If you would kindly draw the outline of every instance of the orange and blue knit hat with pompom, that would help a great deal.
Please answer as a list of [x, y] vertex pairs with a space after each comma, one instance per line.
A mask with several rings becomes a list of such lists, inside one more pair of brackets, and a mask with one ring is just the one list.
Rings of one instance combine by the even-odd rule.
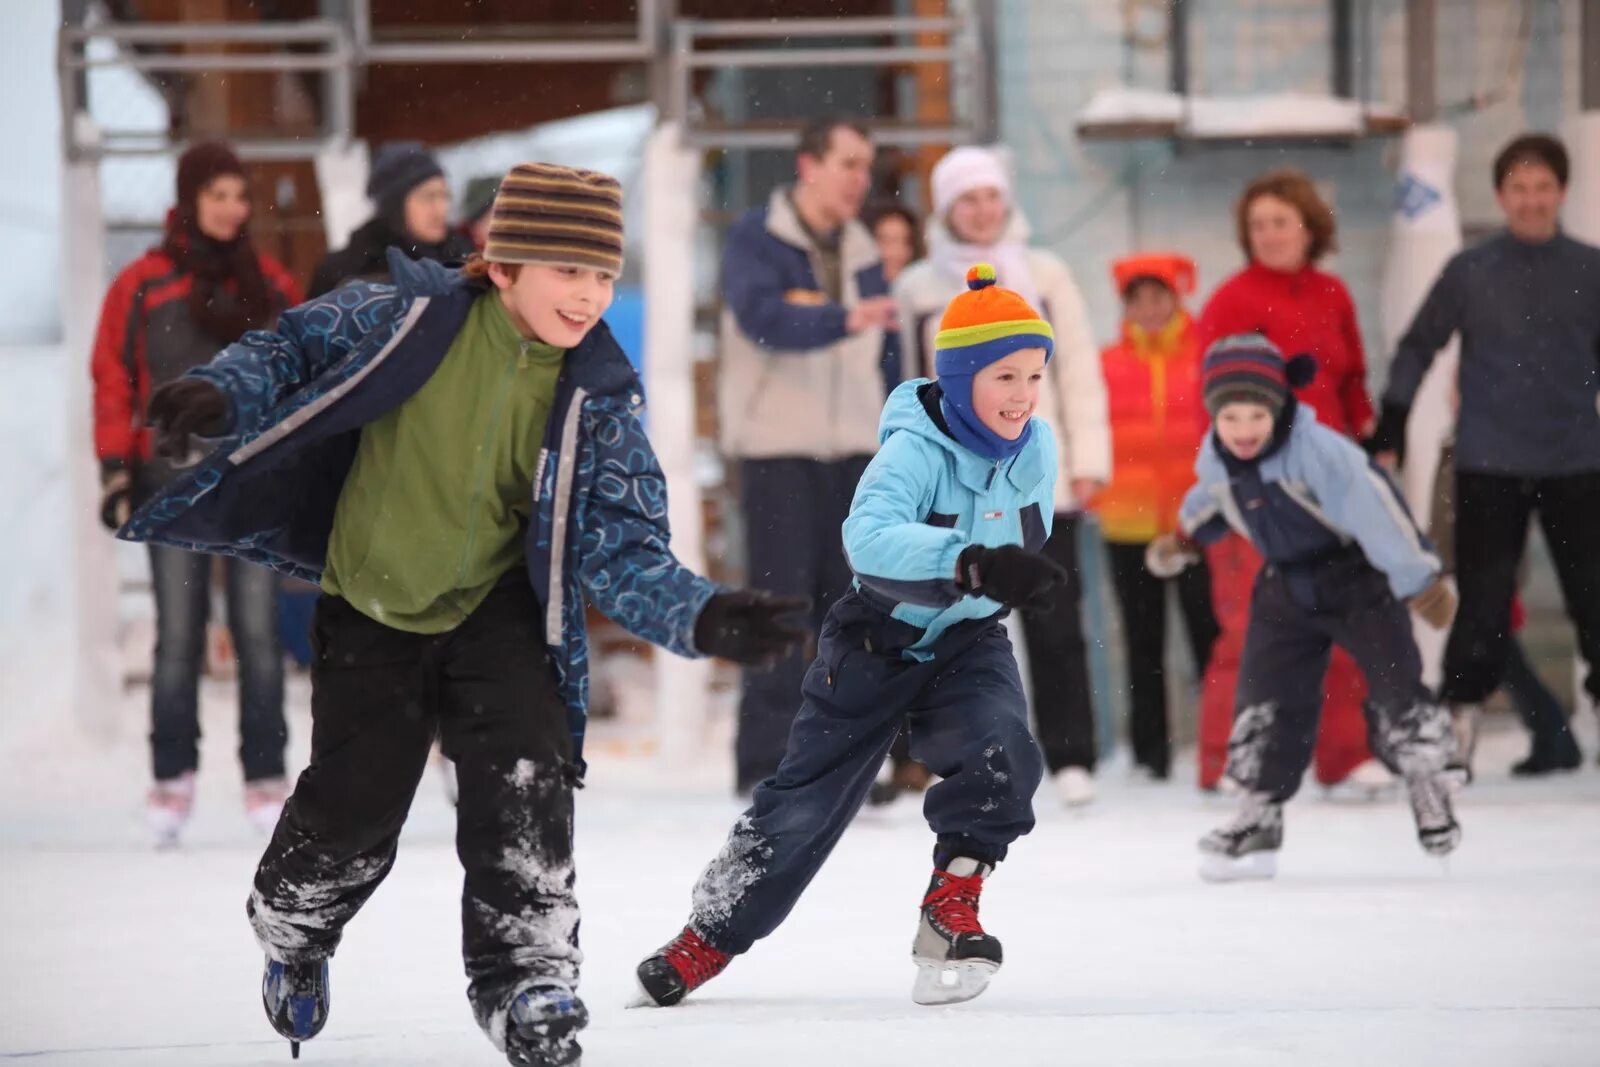
[[974, 374], [986, 366], [1016, 351], [1031, 348], [1044, 348], [1047, 360], [1053, 355], [1054, 339], [1052, 328], [1021, 295], [998, 285], [995, 268], [987, 263], [978, 263], [969, 269], [966, 276], [967, 289], [949, 302], [934, 341], [936, 374], [941, 378]]

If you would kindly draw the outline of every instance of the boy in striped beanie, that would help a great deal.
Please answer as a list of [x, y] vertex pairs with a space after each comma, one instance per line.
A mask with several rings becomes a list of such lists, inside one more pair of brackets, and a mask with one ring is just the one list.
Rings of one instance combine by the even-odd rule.
[[186, 453], [192, 436], [223, 438], [223, 446], [132, 518], [122, 536], [241, 556], [321, 585], [314, 627], [311, 754], [256, 872], [247, 915], [267, 958], [261, 990], [270, 1024], [293, 1044], [315, 1037], [328, 1018], [330, 963], [343, 929], [392, 869], [402, 825], [435, 736], [458, 770], [457, 851], [466, 873], [461, 909], [468, 998], [480, 1026], [514, 1066], [572, 1067], [588, 1012], [576, 993], [580, 960], [573, 862], [573, 790], [581, 778], [587, 683], [586, 601], [643, 639], [685, 656], [720, 656], [757, 669], [790, 652], [807, 636], [786, 618], [808, 604], [759, 592], [722, 589], [682, 565], [671, 552], [664, 479], [638, 415], [643, 399], [637, 375], [603, 321], [623, 257], [621, 187], [604, 173], [530, 162], [506, 174], [493, 204], [486, 253], [459, 272], [391, 250], [392, 285], [352, 284], [283, 314], [274, 333], [255, 331], [151, 400], [159, 450]]
[[993, 267], [977, 265], [944, 315], [937, 341], [939, 378], [907, 381], [890, 396], [880, 422], [880, 448], [858, 485], [842, 534], [855, 582], [827, 614], [782, 764], [764, 783], [695, 888], [689, 922], [673, 940], [638, 966], [645, 1003], [673, 1006], [780, 925], [862, 804], [897, 735], [908, 730], [911, 755], [941, 779], [927, 792], [924, 810], [935, 837], [932, 873], [913, 943], [915, 1003], [948, 1004], [978, 996], [1002, 962], [1001, 944], [978, 921], [978, 907], [985, 880], [1035, 822], [1030, 800], [1042, 777], [1043, 760], [1029, 730], [1022, 684], [1001, 620], [1008, 610], [1047, 602], [1067, 574], [1039, 553], [1052, 522], [1057, 453], [1049, 425], [1032, 417], [1044, 368], [1055, 347], [1051, 328], [1017, 293], [996, 287]]
[[1420, 844], [1430, 854], [1444, 856], [1460, 842], [1445, 773], [1453, 748], [1449, 716], [1426, 689], [1406, 605], [1436, 629], [1449, 626], [1455, 598], [1440, 576], [1440, 563], [1386, 473], [1344, 436], [1317, 423], [1314, 410], [1297, 402], [1291, 390], [1308, 383], [1315, 366], [1305, 355], [1287, 360], [1265, 336], [1250, 334], [1221, 338], [1208, 349], [1203, 362], [1203, 396], [1215, 424], [1196, 461], [1197, 484], [1188, 492], [1180, 511], [1180, 531], [1153, 541], [1146, 559], [1153, 574], [1172, 577], [1196, 556], [1196, 546], [1214, 542], [1231, 528], [1251, 541], [1268, 562], [1256, 579], [1226, 772], [1246, 790], [1236, 819], [1201, 839], [1201, 877], [1217, 881], [1274, 876], [1283, 827], [1282, 806], [1295, 794], [1311, 756], [1332, 645], [1346, 649], [1366, 675], [1370, 693], [1365, 707], [1374, 754], [1406, 783]]

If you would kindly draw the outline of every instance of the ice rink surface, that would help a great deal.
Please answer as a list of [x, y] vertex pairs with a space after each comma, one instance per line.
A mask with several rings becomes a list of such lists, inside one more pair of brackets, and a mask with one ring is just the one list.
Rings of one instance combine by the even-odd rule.
[[[721, 783], [717, 760], [669, 774], [640, 762], [597, 757], [578, 803], [578, 849], [589, 1067], [984, 1064], [1593, 1066], [1600, 1040], [1600, 767], [1533, 784], [1506, 777], [1522, 741], [1502, 735], [1482, 753], [1483, 780], [1460, 799], [1465, 842], [1446, 868], [1419, 850], [1403, 803], [1335, 803], [1310, 786], [1289, 809], [1280, 877], [1271, 884], [1209, 886], [1196, 879], [1194, 839], [1229, 814], [1229, 804], [1197, 796], [1186, 773], [1169, 785], [1135, 784], [1114, 767], [1101, 776], [1101, 799], [1084, 813], [1065, 813], [1050, 792], [1039, 795], [1040, 823], [993, 879], [983, 900], [985, 925], [1005, 941], [1007, 963], [982, 999], [933, 1010], [912, 1005], [909, 948], [932, 843], [914, 801], [861, 817], [783, 928], [679, 1008], [628, 1010], [634, 964], [682, 925], [692, 882], [739, 810]], [[0, 946], [4, 952], [0, 1061], [33, 1064], [247, 1065], [289, 1062], [259, 1008], [259, 955], [244, 918], [244, 899], [261, 845], [243, 818], [227, 690], [208, 682], [205, 747], [196, 818], [183, 849], [159, 854], [146, 847], [140, 805], [146, 770], [140, 696], [130, 696], [121, 739], [91, 744], [68, 723], [11, 738], [0, 770]], [[334, 964], [331, 1021], [302, 1057], [306, 1064], [465, 1065], [503, 1062], [474, 1026], [463, 995], [451, 813], [432, 775], [422, 783], [394, 873], [352, 925]], [[300, 709], [290, 721], [300, 759], [309, 728]], [[294, 680], [291, 704], [305, 708], [304, 679]]]

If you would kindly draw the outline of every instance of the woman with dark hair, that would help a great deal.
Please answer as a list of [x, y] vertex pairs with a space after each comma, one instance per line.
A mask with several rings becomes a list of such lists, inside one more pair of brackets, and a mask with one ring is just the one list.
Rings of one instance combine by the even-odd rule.
[[[1287, 356], [1310, 354], [1317, 367], [1312, 382], [1295, 390], [1296, 398], [1314, 411], [1319, 422], [1352, 438], [1368, 438], [1375, 428], [1374, 409], [1367, 392], [1365, 357], [1353, 302], [1341, 280], [1314, 265], [1336, 247], [1336, 218], [1307, 175], [1293, 168], [1273, 169], [1250, 183], [1236, 204], [1236, 235], [1249, 263], [1216, 289], [1202, 312], [1199, 329], [1202, 347], [1229, 335], [1260, 332]], [[1213, 578], [1213, 608], [1222, 632], [1213, 649], [1203, 693], [1200, 727], [1200, 786], [1215, 789], [1224, 773], [1239, 668], [1250, 609], [1250, 592], [1262, 558], [1245, 538], [1233, 533], [1206, 551]], [[1330, 786], [1344, 780], [1371, 758], [1361, 706], [1366, 694], [1365, 680], [1348, 655], [1336, 648], [1327, 672], [1324, 708], [1314, 762], [1318, 782]]]
[[[281, 310], [300, 302], [297, 285], [280, 264], [255, 249], [247, 229], [252, 206], [245, 170], [235, 154], [222, 143], [201, 143], [184, 152], [177, 167], [177, 203], [168, 215], [163, 242], [119, 273], [104, 300], [93, 353], [95, 445], [102, 469], [101, 519], [115, 531], [138, 505], [179, 475], [173, 459], [152, 454], [146, 409], [151, 390], [206, 362], [249, 330], [271, 328]], [[211, 563], [208, 557], [172, 547], [149, 547], [157, 635], [151, 691], [153, 786], [148, 799], [148, 818], [159, 845], [174, 845], [192, 807], [199, 738], [198, 680], [205, 649]], [[231, 558], [225, 565], [229, 628], [239, 667], [240, 758], [244, 768], [246, 813], [261, 832], [270, 832], [286, 797], [282, 654], [275, 628], [275, 576], [268, 570]]]
[[[919, 230], [920, 223], [915, 214], [908, 209], [891, 201], [869, 206], [862, 219], [872, 234], [879, 250], [881, 265], [885, 279], [891, 286], [906, 267], [923, 258], [924, 252]], [[899, 330], [886, 330], [881, 362], [886, 394], [900, 384], [904, 377], [903, 348]]]

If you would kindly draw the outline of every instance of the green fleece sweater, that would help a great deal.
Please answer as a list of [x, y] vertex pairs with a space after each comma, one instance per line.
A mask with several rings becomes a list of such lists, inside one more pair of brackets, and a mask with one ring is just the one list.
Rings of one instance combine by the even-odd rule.
[[478, 298], [441, 364], [424, 386], [400, 407], [362, 428], [356, 457], [338, 500], [321, 587], [380, 623], [412, 633], [442, 633], [457, 627], [481, 604], [499, 578], [524, 559], [524, 533], [532, 505], [532, 482], [565, 351], [519, 336], [496, 292]]

